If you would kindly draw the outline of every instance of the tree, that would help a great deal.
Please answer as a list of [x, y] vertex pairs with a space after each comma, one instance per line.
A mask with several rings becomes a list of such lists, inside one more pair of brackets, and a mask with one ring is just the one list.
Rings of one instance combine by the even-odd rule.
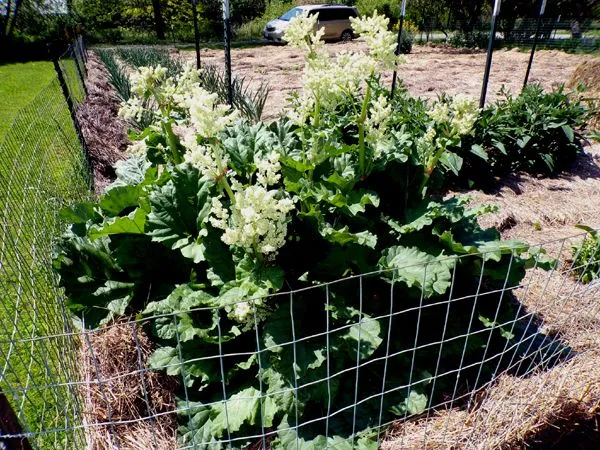
[[429, 0], [411, 0], [407, 5], [407, 17], [418, 25], [419, 29], [427, 33], [427, 39], [429, 39], [430, 32], [435, 28], [445, 29], [444, 23], [448, 18], [448, 9], [445, 3], [441, 1], [436, 2]]
[[5, 41], [9, 39], [14, 33], [16, 23], [23, 4], [27, 0], [0, 0], [0, 40]]
[[452, 19], [458, 23], [458, 27], [465, 32], [472, 32], [477, 24], [481, 21], [483, 12], [491, 6], [491, 0], [444, 0], [443, 2], [446, 6]]
[[[598, 8], [596, 0], [549, 0], [546, 5], [545, 16], [547, 18], [542, 24], [542, 37], [549, 37], [554, 23], [555, 18], [560, 17], [571, 21], [571, 26], [572, 38], [579, 38], [582, 25], [586, 19], [591, 19], [594, 14], [594, 8]], [[533, 24], [529, 25], [526, 22], [521, 29], [515, 30], [515, 26], [517, 19], [528, 18], [534, 18], [538, 16], [541, 4], [541, 0], [534, 1], [518, 0], [504, 0], [502, 4], [501, 16], [501, 29], [505, 32], [505, 37], [509, 39], [523, 37], [527, 38], [536, 32]]]
[[162, 15], [161, 0], [152, 0], [152, 2], [154, 17], [155, 30], [158, 40], [165, 40], [165, 25], [164, 20]]

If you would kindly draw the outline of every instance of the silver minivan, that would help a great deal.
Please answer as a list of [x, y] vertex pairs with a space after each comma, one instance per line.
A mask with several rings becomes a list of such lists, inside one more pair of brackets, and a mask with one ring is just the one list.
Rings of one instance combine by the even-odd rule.
[[356, 36], [351, 26], [350, 18], [358, 16], [356, 8], [342, 5], [325, 5], [307, 5], [294, 7], [278, 18], [267, 23], [264, 29], [263, 34], [266, 39], [278, 42], [285, 42], [283, 37], [286, 29], [291, 19], [307, 10], [309, 15], [318, 14], [317, 28], [324, 28], [323, 40], [340, 40], [347, 41], [351, 40]]

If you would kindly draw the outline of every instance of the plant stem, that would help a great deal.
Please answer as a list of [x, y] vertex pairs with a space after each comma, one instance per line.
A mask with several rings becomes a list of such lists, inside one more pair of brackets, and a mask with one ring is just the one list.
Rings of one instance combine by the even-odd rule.
[[219, 142], [215, 139], [212, 143], [213, 154], [214, 154], [217, 165], [218, 170], [221, 175], [218, 181], [225, 190], [232, 204], [235, 204], [235, 196], [227, 179], [226, 172], [226, 167], [223, 167], [223, 164], [220, 151], [220, 146]]
[[425, 167], [424, 175], [423, 180], [420, 187], [420, 194], [424, 196], [424, 191], [429, 180], [431, 175], [437, 166], [438, 161], [446, 150], [446, 145], [441, 145], [434, 155], [429, 159]]
[[256, 257], [262, 264], [263, 260], [263, 257], [258, 248], [258, 244], [256, 241], [256, 239], [254, 239], [252, 246]]
[[361, 114], [357, 122], [359, 134], [359, 166], [361, 175], [365, 175], [365, 133], [364, 124], [366, 120], [371, 94], [371, 89], [369, 85], [367, 85], [363, 102], [362, 107]]
[[171, 122], [163, 122], [162, 127], [167, 137], [167, 141], [170, 149], [174, 164], [179, 164], [183, 162], [183, 159], [179, 152], [179, 140], [172, 130], [172, 126]]
[[[320, 105], [319, 98], [315, 95], [315, 104], [314, 115], [313, 117], [314, 121], [313, 125], [318, 133], [318, 128], [320, 124]], [[311, 163], [314, 163], [318, 151], [318, 147], [320, 143], [320, 136], [315, 140], [313, 137], [312, 148], [312, 152]], [[313, 169], [309, 169], [309, 180], [312, 180], [313, 176]]]

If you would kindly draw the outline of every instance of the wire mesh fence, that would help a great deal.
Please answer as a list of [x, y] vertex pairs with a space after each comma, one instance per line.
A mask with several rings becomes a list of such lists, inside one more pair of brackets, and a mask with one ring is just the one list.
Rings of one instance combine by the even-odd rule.
[[[65, 91], [57, 77], [38, 94], [35, 99], [19, 112], [0, 146], [0, 256], [0, 357], [2, 367], [0, 371], [0, 396], [6, 396], [14, 409], [24, 431], [29, 432], [70, 422], [75, 415], [76, 399], [70, 387], [51, 390], [27, 389], [46, 384], [58, 384], [71, 378], [75, 365], [72, 356], [75, 351], [74, 340], [64, 339], [24, 343], [27, 339], [64, 332], [69, 323], [54, 278], [51, 259], [53, 239], [60, 227], [58, 212], [61, 206], [84, 198], [88, 195], [90, 182], [88, 166], [64, 96], [65, 92], [75, 104], [83, 99], [82, 80], [74, 77], [75, 62], [69, 54], [59, 60], [69, 81]], [[71, 448], [74, 437], [58, 432], [50, 439], [38, 444], [33, 448]], [[6, 445], [13, 449], [10, 438]], [[0, 415], [6, 417], [4, 407]], [[10, 396], [6, 393], [17, 388]]]
[[[423, 279], [410, 289], [399, 270], [353, 276], [316, 286], [260, 298], [232, 298], [229, 304], [208, 307], [192, 301], [193, 295], [172, 296], [139, 316], [124, 318], [96, 330], [74, 330], [66, 313], [30, 311], [18, 314], [1, 344], [6, 361], [2, 376], [5, 395], [15, 402], [25, 429], [16, 437], [26, 437], [35, 448], [302, 448], [311, 439], [315, 448], [427, 448], [429, 420], [441, 411], [475, 411], [479, 419], [477, 430], [463, 422], [461, 431], [447, 415], [443, 434], [438, 423], [434, 439], [457, 440], [455, 449], [481, 445], [481, 429], [496, 419], [494, 410], [478, 410], [487, 398], [495, 398], [495, 380], [501, 377], [519, 380], [545, 373], [598, 350], [600, 284], [594, 280], [600, 270], [600, 249], [597, 244], [583, 260], [579, 255], [590, 238], [578, 236], [544, 244], [555, 261], [547, 267], [531, 267], [524, 278], [514, 283], [517, 255], [494, 283], [483, 282], [486, 266], [494, 263], [477, 254], [449, 260], [453, 284], [445, 295], [430, 300], [423, 294], [428, 265], [404, 267]], [[501, 402], [493, 402], [506, 423], [522, 423], [521, 413], [549, 394], [541, 390], [513, 400], [512, 409], [500, 409]], [[32, 361], [38, 351], [44, 376], [21, 378], [19, 349], [25, 349]], [[482, 262], [479, 283], [467, 284], [460, 270], [470, 259]], [[236, 310], [248, 311], [247, 329], [232, 327], [227, 315]], [[418, 436], [396, 423], [419, 418]], [[200, 344], [195, 338], [205, 323], [212, 323]], [[556, 372], [561, 384], [569, 386], [568, 372]], [[582, 283], [584, 274], [592, 271], [592, 282]], [[384, 432], [391, 424], [397, 432], [386, 437]], [[6, 302], [23, 301], [13, 295]], [[51, 349], [62, 349], [55, 357]], [[234, 339], [243, 332], [245, 340]]]
[[[508, 20], [500, 18], [496, 34], [495, 46], [500, 47], [516, 47], [526, 49], [531, 48], [535, 39], [538, 49], [560, 50], [575, 53], [590, 53], [597, 52], [600, 48], [600, 23], [590, 20], [581, 23], [570, 20], [565, 20], [560, 17], [541, 17], [538, 29], [538, 18], [529, 17]], [[416, 42], [443, 41], [457, 47], [486, 48], [490, 34], [490, 23], [481, 21], [469, 26], [465, 32], [461, 23], [443, 24], [436, 21], [423, 23], [418, 32], [413, 32], [413, 38]]]

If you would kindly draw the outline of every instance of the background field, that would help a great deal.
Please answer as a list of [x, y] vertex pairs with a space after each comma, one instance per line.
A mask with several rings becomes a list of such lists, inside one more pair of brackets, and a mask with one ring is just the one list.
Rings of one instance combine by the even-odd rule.
[[[419, 45], [413, 47], [413, 52], [406, 56], [406, 63], [399, 66], [398, 73], [406, 88], [414, 95], [433, 98], [442, 93], [455, 94], [461, 93], [478, 99], [480, 94], [486, 57], [485, 52]], [[265, 119], [276, 118], [281, 112], [291, 91], [300, 89], [303, 61], [300, 51], [289, 46], [267, 45], [250, 48], [232, 48], [232, 73], [238, 76], [245, 77], [251, 87], [255, 87], [264, 81], [270, 85], [270, 92], [265, 109]], [[578, 64], [587, 60], [600, 60], [600, 58], [588, 55], [577, 55], [551, 50], [544, 50], [536, 53], [529, 82], [540, 82], [544, 88], [549, 89], [567, 81]], [[503, 84], [515, 94], [521, 90], [530, 53], [516, 50], [497, 50], [493, 56], [493, 63], [488, 91], [488, 101], [493, 101]], [[359, 39], [349, 43], [332, 43], [325, 46], [331, 55], [342, 51], [355, 51], [366, 50], [366, 44]], [[202, 63], [213, 64], [222, 69], [224, 62], [223, 49], [203, 49], [201, 53]], [[195, 52], [181, 51], [182, 58], [195, 62]], [[386, 84], [391, 85], [391, 73], [387, 73], [383, 79]]]

